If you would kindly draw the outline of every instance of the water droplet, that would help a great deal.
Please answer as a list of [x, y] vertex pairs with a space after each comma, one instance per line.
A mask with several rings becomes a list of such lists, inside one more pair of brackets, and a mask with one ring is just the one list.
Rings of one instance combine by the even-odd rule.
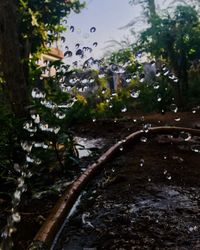
[[144, 159], [140, 159], [140, 166], [143, 167], [144, 165], [144, 161], [145, 163]]
[[96, 122], [96, 118], [93, 118], [92, 121], [95, 122]]
[[147, 141], [147, 138], [145, 137], [141, 137], [140, 141], [144, 143], [148, 142]]
[[186, 141], [189, 141], [191, 138], [192, 137], [191, 134], [183, 131], [180, 133], [180, 137]]
[[173, 104], [170, 105], [171, 112], [172, 111], [175, 113], [177, 113], [178, 109], [177, 105], [173, 103]]
[[145, 76], [146, 75], [142, 74], [140, 76], [140, 81], [142, 84], [145, 80]]
[[22, 194], [20, 190], [16, 190], [13, 195], [15, 200], [20, 201], [21, 197], [21, 193]]
[[143, 131], [146, 133], [148, 133], [150, 128], [151, 128], [151, 124], [145, 124], [143, 127]]
[[123, 146], [120, 146], [119, 150], [122, 151], [123, 151]]
[[75, 46], [76, 50], [77, 49], [81, 46], [80, 45], [78, 42]]
[[100, 78], [100, 79], [105, 77], [105, 74], [102, 73], [97, 76]]
[[25, 151], [29, 152], [30, 153], [32, 149], [33, 143], [34, 142], [26, 141], [22, 141], [21, 144], [22, 149]]
[[180, 80], [177, 78], [176, 78], [172, 81], [176, 83]]
[[93, 45], [95, 47], [97, 47], [98, 43], [96, 42], [94, 42]]
[[41, 106], [42, 105], [47, 108], [52, 109], [57, 108], [57, 106], [54, 102], [50, 100], [50, 101], [45, 100], [41, 100], [40, 104], [41, 102]]
[[154, 90], [155, 89], [159, 89], [160, 85], [159, 86], [159, 82], [155, 82], [153, 85]]
[[121, 108], [121, 112], [123, 112], [123, 113], [127, 111], [127, 107], [125, 106]]
[[194, 114], [197, 112], [196, 108], [193, 108], [192, 111], [193, 115]]
[[157, 101], [160, 102], [161, 102], [162, 99], [160, 95], [157, 95]]
[[90, 30], [91, 33], [93, 33], [97, 30], [96, 29], [95, 27], [91, 27]]
[[65, 52], [64, 55], [66, 57], [72, 57], [73, 54], [71, 50], [70, 52], [69, 50]]
[[170, 180], [172, 179], [171, 175], [168, 173], [167, 172], [166, 177], [169, 181]]
[[40, 99], [45, 98], [46, 94], [46, 93], [41, 91], [37, 88], [33, 88], [31, 94], [34, 99]]
[[133, 98], [138, 98], [140, 94], [140, 90], [135, 91], [137, 90], [133, 90], [130, 92], [130, 96]]
[[83, 57], [84, 55], [84, 53], [82, 49], [78, 49], [76, 52], [76, 55], [79, 56]]
[[166, 175], [168, 171], [166, 169], [163, 171], [164, 175]]
[[151, 178], [148, 178], [148, 182], [151, 182]]
[[176, 117], [174, 120], [177, 122], [178, 122], [182, 119], [180, 117]]
[[70, 26], [70, 31], [73, 32], [74, 32], [75, 29], [74, 26]]
[[192, 151], [196, 153], [200, 153], [200, 145], [192, 145], [191, 148]]
[[23, 128], [29, 132], [33, 133], [37, 131], [37, 127], [34, 127], [34, 126], [32, 121], [28, 121], [23, 124]]
[[159, 70], [156, 71], [156, 75], [158, 78], [161, 74]]
[[162, 74], [165, 76], [167, 76], [170, 72], [171, 71], [167, 70]]
[[12, 214], [12, 218], [15, 223], [19, 223], [21, 219], [21, 217], [19, 213], [17, 212]]
[[64, 119], [66, 116], [66, 114], [61, 111], [57, 111], [55, 114], [55, 116], [59, 119]]
[[104, 94], [106, 93], [107, 89], [105, 88], [103, 88], [101, 93]]

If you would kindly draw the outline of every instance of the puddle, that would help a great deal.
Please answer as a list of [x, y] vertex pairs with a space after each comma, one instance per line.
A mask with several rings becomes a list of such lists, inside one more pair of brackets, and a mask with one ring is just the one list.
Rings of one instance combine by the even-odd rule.
[[103, 148], [104, 147], [106, 143], [104, 139], [100, 138], [94, 139], [90, 139], [82, 137], [76, 137], [75, 139], [78, 145], [76, 147], [77, 151], [78, 149], [79, 156], [80, 158], [87, 157], [94, 153], [96, 151]]

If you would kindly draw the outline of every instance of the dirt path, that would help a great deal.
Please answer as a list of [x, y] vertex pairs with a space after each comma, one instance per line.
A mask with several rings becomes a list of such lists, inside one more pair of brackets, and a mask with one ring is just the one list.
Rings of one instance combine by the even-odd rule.
[[184, 141], [177, 141], [175, 137], [171, 140], [165, 137], [158, 138], [153, 138], [129, 148], [128, 152], [124, 152], [122, 147], [122, 154], [113, 161], [106, 165], [104, 171], [99, 175], [87, 189], [77, 210], [66, 225], [57, 245], [55, 249], [76, 250], [93, 249], [91, 250], [106, 249], [122, 250], [125, 249], [158, 249], [183, 250], [200, 249], [200, 171], [200, 154], [192, 150], [200, 143], [199, 138], [194, 138]]

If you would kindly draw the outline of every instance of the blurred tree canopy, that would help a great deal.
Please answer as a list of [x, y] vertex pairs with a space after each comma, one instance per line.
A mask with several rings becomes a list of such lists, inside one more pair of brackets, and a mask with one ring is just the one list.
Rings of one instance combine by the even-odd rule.
[[17, 1], [13, 0], [8, 0], [6, 1], [0, 1], [0, 62], [1, 82], [3, 82], [3, 90], [6, 95], [12, 110], [16, 117], [22, 117], [26, 115], [26, 111], [25, 107], [29, 104], [28, 98], [27, 87], [29, 79], [29, 62], [30, 54], [39, 53], [44, 49], [48, 43], [51, 43], [57, 39], [59, 35], [64, 29], [62, 23], [71, 11], [79, 12], [84, 5], [79, 2], [79, 0], [72, 1], [68, 0], [21, 0]]

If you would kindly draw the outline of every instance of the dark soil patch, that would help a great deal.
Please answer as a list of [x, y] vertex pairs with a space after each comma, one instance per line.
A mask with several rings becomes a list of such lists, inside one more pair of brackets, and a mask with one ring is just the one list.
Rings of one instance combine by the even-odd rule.
[[71, 217], [66, 225], [55, 249], [75, 250], [92, 249], [115, 249], [113, 250], [122, 249], [171, 249], [200, 249], [200, 186], [199, 182], [200, 176], [200, 155], [197, 153], [180, 149], [180, 144], [168, 144], [162, 145], [152, 138], [145, 143], [141, 143], [129, 148], [128, 152], [124, 152], [118, 157], [106, 165], [103, 172], [99, 175], [87, 189], [75, 214]]
[[[194, 127], [200, 123], [200, 117], [199, 113], [194, 114], [190, 113], [182, 113], [180, 114], [167, 114], [163, 115], [155, 114], [145, 116], [128, 114], [124, 117], [110, 120], [103, 120], [95, 122], [89, 122], [86, 124], [75, 124], [72, 128], [73, 133], [79, 136], [83, 136], [87, 138], [104, 138], [106, 142], [103, 148], [98, 150], [93, 156], [81, 159], [81, 166], [85, 167], [92, 161], [99, 157], [99, 155], [119, 140], [123, 139], [127, 135], [142, 128], [145, 123], [150, 123], [154, 126], [165, 125], [172, 125]], [[61, 194], [63, 189], [61, 187], [61, 192], [51, 192], [47, 193], [40, 198], [32, 198], [27, 194], [23, 197], [21, 205], [19, 209], [22, 219], [17, 227], [17, 231], [14, 235], [15, 247], [14, 249], [21, 250], [26, 249], [29, 244], [44, 221], [47, 217], [54, 204]], [[138, 158], [131, 159], [138, 162], [133, 166], [139, 166], [139, 158], [143, 157], [145, 161], [144, 168], [129, 168], [130, 173], [128, 172], [122, 174], [114, 165], [115, 171], [111, 177], [116, 178], [106, 184], [109, 191], [116, 187], [116, 195], [117, 197], [118, 187], [124, 186], [123, 190], [127, 190], [124, 194], [120, 193], [120, 197], [129, 193], [127, 185], [131, 182], [130, 185], [138, 192], [139, 185], [141, 184], [144, 189], [144, 182], [151, 186], [151, 182], [148, 182], [148, 176], [152, 176], [151, 178], [154, 182], [154, 178], [160, 181], [164, 180], [163, 172], [158, 172], [157, 168], [154, 169], [154, 166], [160, 165], [160, 170], [167, 166], [169, 161], [176, 162], [176, 160], [169, 159], [166, 161], [157, 162], [159, 156], [163, 156], [163, 152], [159, 151], [162, 147], [164, 151], [167, 150], [168, 145], [163, 145], [156, 148], [147, 142], [146, 147], [152, 148], [152, 159], [145, 159], [147, 149], [141, 145], [141, 148], [138, 152], [134, 153]], [[10, 196], [4, 194], [0, 194], [0, 229], [5, 225], [7, 216], [10, 214]], [[193, 169], [191, 176], [189, 171], [187, 174], [187, 178], [193, 184], [193, 178], [197, 178], [198, 174], [198, 170], [196, 177], [194, 176], [193, 161], [194, 152], [182, 151], [184, 162], [186, 161], [188, 165], [188, 169]], [[173, 167], [167, 171], [171, 171], [173, 177], [170, 183], [173, 183], [177, 174], [177, 180], [184, 179], [183, 177], [180, 178], [179, 172], [173, 172]], [[138, 181], [138, 186], [134, 184], [135, 180], [132, 181], [128, 179], [133, 175], [135, 170], [135, 177]], [[12, 193], [13, 187], [7, 187], [1, 190], [7, 190], [7, 193]], [[60, 179], [64, 182], [67, 180], [59, 177], [53, 176], [54, 182]], [[105, 241], [107, 237], [112, 237], [112, 230], [109, 231], [108, 236], [104, 235]], [[178, 171], [182, 172], [182, 166], [178, 162], [176, 168], [180, 167]], [[47, 180], [47, 186], [43, 188], [47, 190], [51, 184], [52, 180], [49, 183]], [[178, 122], [173, 119], [180, 116], [181, 120]], [[152, 167], [147, 167], [147, 162], [152, 162]], [[81, 169], [80, 168], [73, 172], [76, 173], [80, 173]], [[114, 195], [113, 192], [112, 190], [110, 194]], [[108, 191], [104, 192], [109, 195]], [[105, 197], [105, 204], [107, 198]], [[118, 164], [117, 160], [115, 165]], [[122, 169], [120, 166], [119, 170]], [[154, 172], [156, 173], [154, 177]], [[52, 179], [52, 174], [50, 178]]]

